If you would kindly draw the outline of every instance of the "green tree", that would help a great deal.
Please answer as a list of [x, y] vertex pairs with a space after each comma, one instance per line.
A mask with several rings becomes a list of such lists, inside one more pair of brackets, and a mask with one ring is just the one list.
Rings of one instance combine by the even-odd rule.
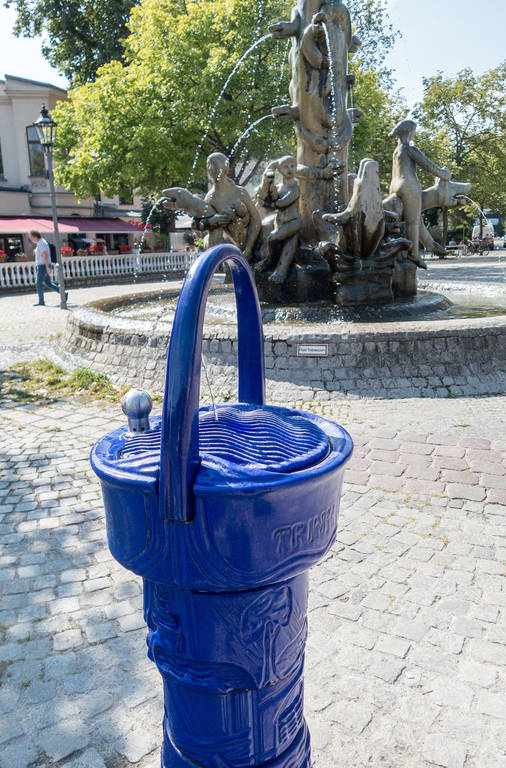
[[[243, 54], [272, 22], [289, 14], [293, 0], [208, 0], [204, 3], [193, 0], [143, 0], [141, 5], [134, 7], [129, 25], [131, 33], [125, 41], [123, 62], [113, 61], [101, 68], [96, 82], [82, 85], [71, 91], [69, 101], [58, 105], [54, 114], [60, 125], [58, 179], [82, 197], [97, 193], [99, 189], [112, 194], [123, 186], [151, 194], [167, 185], [186, 185], [190, 176], [202, 190], [206, 188], [205, 157], [215, 150], [230, 154], [239, 138], [252, 122], [270, 114], [271, 107], [287, 100], [290, 71], [287, 55], [290, 43], [276, 42], [269, 38], [259, 45], [239, 68], [216, 104], [223, 85]], [[252, 178], [263, 159], [294, 150], [293, 128], [267, 118], [240, 143], [234, 155], [234, 177], [243, 184]], [[356, 29], [364, 40], [360, 55], [364, 61], [373, 60], [393, 43], [387, 27], [381, 37], [384, 0], [355, 0], [361, 25], [376, 11], [375, 29]], [[376, 92], [379, 87], [378, 78], [363, 78], [363, 98], [369, 86]], [[200, 143], [200, 154], [194, 174], [191, 166]]]
[[354, 32], [362, 42], [359, 55], [364, 69], [373, 69], [382, 74], [383, 78], [390, 82], [390, 71], [384, 68], [385, 56], [395, 43], [396, 38], [401, 34], [395, 30], [390, 22], [387, 7], [387, 0], [344, 0], [353, 19]]
[[[471, 69], [467, 68], [458, 73], [455, 78], [444, 78], [441, 73], [433, 77], [424, 79], [424, 98], [413, 112], [421, 127], [418, 143], [435, 162], [449, 167], [455, 180], [470, 181], [472, 185], [470, 196], [481, 206], [501, 211], [506, 211], [506, 188], [504, 182], [506, 171], [506, 147], [505, 143], [506, 115], [506, 64], [504, 63], [479, 76], [474, 75]], [[451, 225], [457, 226], [476, 217], [476, 210], [467, 205], [462, 211], [453, 211]], [[426, 181], [434, 182], [427, 177]]]
[[[31, 37], [42, 35], [47, 39], [42, 48], [43, 54], [52, 65], [64, 74], [73, 85], [93, 81], [99, 68], [110, 61], [123, 59], [123, 41], [128, 35], [128, 23], [132, 9], [138, 4], [139, 0], [53, 0], [4, 0], [6, 7], [13, 6], [17, 13], [15, 34]], [[389, 23], [385, 0], [347, 0], [357, 34], [363, 42], [363, 61], [370, 67], [380, 68], [386, 52], [392, 47], [396, 34]], [[252, 29], [260, 33], [266, 31], [269, 13], [264, 13], [264, 0], [257, 0], [257, 22]], [[282, 0], [278, 3], [281, 16], [288, 15], [294, 0]], [[186, 10], [195, 0], [174, 0], [174, 5]]]
[[[125, 44], [126, 63], [115, 61], [103, 66], [95, 83], [81, 86], [70, 92], [70, 101], [59, 104], [54, 113], [60, 125], [60, 150], [59, 179], [81, 196], [93, 194], [100, 189], [111, 192], [123, 186], [135, 187], [148, 195], [168, 185], [186, 184], [199, 143], [206, 132], [195, 174], [196, 182], [205, 189], [205, 156], [214, 150], [229, 153], [247, 126], [256, 119], [270, 113], [270, 109], [288, 90], [289, 68], [286, 62], [281, 79], [281, 61], [287, 46], [267, 40], [259, 46], [237, 71], [216, 107], [217, 98], [227, 77], [257, 35], [257, 29], [283, 15], [285, 0], [266, 0], [260, 20], [257, 0], [209, 0], [205, 2], [176, 3], [171, 0], [144, 0], [142, 5], [133, 9], [130, 25], [131, 33]], [[272, 126], [272, 120], [265, 120], [258, 132], [252, 130], [237, 173], [244, 182], [255, 170], [250, 158], [260, 158], [286, 141], [289, 131], [287, 126]]]
[[43, 35], [46, 40], [42, 47], [43, 54], [52, 65], [64, 74], [72, 84], [94, 80], [98, 67], [114, 59], [120, 59], [123, 53], [122, 40], [128, 33], [127, 24], [133, 4], [132, 0], [49, 0], [5, 0], [5, 7], [13, 6], [17, 13], [14, 31], [16, 35], [30, 37]]
[[175, 229], [176, 216], [176, 212], [159, 205], [155, 208], [153, 208], [157, 200], [152, 196], [144, 196], [141, 200], [141, 223], [144, 225], [149, 222], [153, 231], [163, 235], [167, 235]]
[[356, 86], [354, 90], [354, 105], [365, 113], [360, 121], [355, 127], [349, 150], [349, 170], [357, 173], [360, 160], [365, 157], [375, 158], [379, 163], [381, 184], [384, 194], [388, 193], [391, 177], [393, 151], [395, 147], [395, 143], [388, 140], [388, 135], [394, 125], [406, 114], [407, 108], [405, 103], [398, 91], [392, 91], [382, 80], [381, 74], [371, 69], [365, 69], [362, 62], [353, 62], [351, 70], [356, 76]]

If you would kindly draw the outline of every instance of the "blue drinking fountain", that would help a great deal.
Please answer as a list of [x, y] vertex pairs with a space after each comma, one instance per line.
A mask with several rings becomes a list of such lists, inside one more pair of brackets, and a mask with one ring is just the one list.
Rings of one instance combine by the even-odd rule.
[[[91, 463], [102, 484], [109, 547], [114, 557], [126, 568], [143, 577], [148, 653], [164, 679], [163, 768], [310, 768], [310, 737], [303, 713], [303, 669], [307, 624], [308, 570], [328, 552], [336, 533], [344, 467], [352, 451], [352, 439], [342, 427], [313, 414], [264, 404], [264, 366], [261, 316], [253, 274], [239, 249], [228, 244], [216, 246], [200, 256], [189, 271], [180, 294], [170, 340], [162, 416], [149, 419], [150, 397], [137, 390], [128, 394], [123, 404], [129, 424], [102, 437], [91, 450]], [[199, 408], [202, 333], [206, 300], [214, 271], [226, 261], [233, 275], [238, 317], [239, 403]]]

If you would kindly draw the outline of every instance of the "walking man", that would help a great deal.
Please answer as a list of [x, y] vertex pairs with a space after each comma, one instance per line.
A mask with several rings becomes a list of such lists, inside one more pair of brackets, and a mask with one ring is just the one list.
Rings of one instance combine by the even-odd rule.
[[[44, 239], [38, 231], [32, 230], [29, 234], [30, 241], [35, 245], [34, 252], [35, 260], [37, 268], [37, 273], [36, 284], [38, 295], [38, 306], [45, 306], [44, 295], [44, 285], [59, 294], [59, 287], [51, 281], [50, 264], [50, 251], [48, 242]], [[67, 298], [67, 292], [64, 297]]]

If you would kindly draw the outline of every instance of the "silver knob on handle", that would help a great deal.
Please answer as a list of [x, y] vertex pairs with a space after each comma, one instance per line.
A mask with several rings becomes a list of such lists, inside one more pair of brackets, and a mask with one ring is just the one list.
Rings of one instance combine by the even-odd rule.
[[149, 415], [152, 409], [152, 400], [150, 396], [146, 391], [133, 388], [126, 393], [121, 400], [121, 404], [123, 412], [127, 417], [129, 430], [131, 434], [138, 434], [150, 430]]

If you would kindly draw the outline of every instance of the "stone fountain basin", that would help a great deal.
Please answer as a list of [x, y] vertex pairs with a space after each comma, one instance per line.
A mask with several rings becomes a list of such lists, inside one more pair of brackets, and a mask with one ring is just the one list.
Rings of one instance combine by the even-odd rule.
[[[494, 394], [505, 389], [506, 381], [506, 312], [497, 316], [435, 320], [416, 320], [381, 322], [306, 322], [300, 319], [264, 323], [267, 402], [289, 405], [310, 401], [323, 402], [352, 397], [400, 398], [417, 396], [442, 397]], [[156, 301], [161, 293], [153, 291], [97, 301], [70, 312], [62, 342], [63, 351], [77, 357], [79, 361], [106, 373], [117, 383], [140, 386], [156, 391], [162, 391], [173, 312], [167, 311], [156, 321], [114, 316], [113, 311], [131, 305], [133, 300]], [[219, 400], [236, 399], [237, 336], [234, 319], [225, 312], [216, 317], [207, 312], [203, 340], [203, 350], [214, 395]], [[163, 296], [176, 301], [178, 290], [164, 291]], [[201, 387], [204, 402], [209, 400], [204, 380]], [[210, 294], [208, 305], [213, 309], [214, 299]], [[473, 286], [478, 289], [482, 294], [483, 286]]]

